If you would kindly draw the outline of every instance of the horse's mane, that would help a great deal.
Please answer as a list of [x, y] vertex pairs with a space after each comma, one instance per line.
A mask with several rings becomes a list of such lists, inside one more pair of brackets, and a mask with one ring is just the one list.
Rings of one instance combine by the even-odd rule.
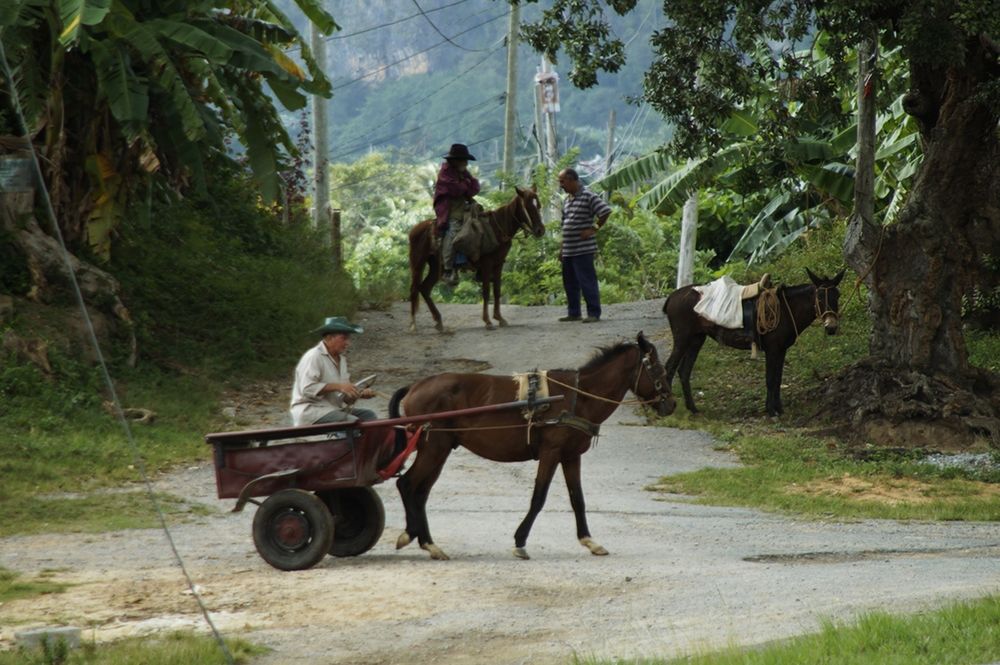
[[618, 356], [635, 348], [636, 344], [633, 342], [622, 342], [609, 347], [599, 347], [592, 358], [588, 362], [578, 369], [582, 372], [595, 369]]

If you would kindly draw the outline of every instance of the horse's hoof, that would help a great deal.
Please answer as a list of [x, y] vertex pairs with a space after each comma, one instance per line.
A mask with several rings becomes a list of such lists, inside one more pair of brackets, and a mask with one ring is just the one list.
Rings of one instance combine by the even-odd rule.
[[443, 552], [439, 547], [432, 543], [421, 545], [421, 548], [429, 552], [433, 560], [450, 560], [450, 557]]
[[516, 547], [512, 549], [514, 556], [523, 560], [529, 560], [530, 558], [524, 547]]
[[412, 538], [408, 533], [404, 531], [398, 536], [396, 544], [396, 550], [401, 549], [406, 546], [412, 542]]
[[495, 328], [495, 326], [490, 322], [486, 322], [485, 326], [487, 330], [494, 330]]
[[415, 323], [411, 323], [408, 330], [411, 333], [415, 333], [417, 330]]
[[440, 322], [436, 322], [435, 327], [435, 329], [439, 332], [445, 332], [445, 329], [443, 323], [439, 321]]
[[508, 326], [508, 322], [504, 319], [502, 318], [498, 318], [498, 325], [501, 327], [506, 327]]
[[604, 547], [598, 544], [590, 538], [580, 538], [580, 543], [587, 548], [593, 555], [602, 556], [610, 554]]

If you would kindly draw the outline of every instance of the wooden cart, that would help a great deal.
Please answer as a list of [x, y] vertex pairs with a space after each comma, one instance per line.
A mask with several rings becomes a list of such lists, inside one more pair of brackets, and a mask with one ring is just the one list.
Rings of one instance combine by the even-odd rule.
[[372, 486], [394, 476], [415, 448], [425, 426], [433, 421], [501, 410], [530, 407], [561, 400], [562, 396], [510, 402], [439, 413], [355, 423], [335, 423], [206, 434], [206, 442], [212, 445], [219, 499], [236, 498], [233, 512], [239, 512], [249, 502], [259, 506], [253, 520], [253, 538], [258, 553], [267, 563], [281, 570], [299, 570], [313, 567], [328, 554], [339, 557], [360, 555], [374, 547], [383, 533], [385, 518], [383, 503]]

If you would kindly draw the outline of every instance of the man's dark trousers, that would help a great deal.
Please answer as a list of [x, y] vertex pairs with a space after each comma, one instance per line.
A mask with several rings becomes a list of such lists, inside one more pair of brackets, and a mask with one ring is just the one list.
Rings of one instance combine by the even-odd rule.
[[586, 254], [562, 258], [562, 274], [564, 289], [567, 296], [568, 316], [581, 316], [581, 306], [580, 297], [582, 293], [587, 309], [587, 316], [599, 319], [601, 315], [601, 309], [598, 282], [594, 262], [595, 254]]

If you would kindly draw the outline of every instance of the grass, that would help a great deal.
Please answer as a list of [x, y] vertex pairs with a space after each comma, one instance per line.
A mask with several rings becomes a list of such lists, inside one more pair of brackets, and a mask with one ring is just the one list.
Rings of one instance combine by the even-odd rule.
[[586, 659], [575, 659], [575, 665], [599, 665], [629, 662], [635, 665], [800, 665], [804, 664], [831, 665], [980, 665], [1000, 659], [1000, 597], [992, 596], [975, 601], [954, 603], [938, 610], [909, 616], [878, 612], [867, 613], [853, 622], [825, 621], [820, 632], [748, 650], [735, 647], [716, 652], [704, 653], [676, 659], [644, 659], [631, 661]]
[[[225, 665], [229, 662], [214, 638], [185, 632], [177, 632], [165, 636], [152, 638], [148, 637], [127, 639], [107, 644], [97, 644], [85, 642], [77, 649], [67, 649], [58, 644], [44, 648], [40, 646], [33, 649], [21, 649], [0, 653], [0, 665], [137, 665]], [[226, 639], [225, 643], [236, 665], [246, 665], [255, 656], [267, 652], [267, 649], [239, 639]]]
[[19, 574], [0, 567], [0, 605], [8, 601], [56, 593], [62, 593], [69, 585], [53, 582], [46, 578], [53, 573], [44, 571], [38, 575], [36, 579], [29, 581], [19, 579]]
[[1000, 489], [995, 482], [959, 477], [958, 473], [929, 466], [906, 455], [886, 455], [880, 460], [859, 462], [850, 459], [837, 442], [799, 435], [780, 434], [733, 436], [730, 448], [746, 465], [740, 468], [708, 469], [666, 477], [653, 487], [657, 491], [694, 495], [694, 501], [719, 505], [744, 506], [823, 518], [844, 519], [862, 518], [1000, 521]]
[[[101, 389], [86, 376], [75, 385], [68, 382], [53, 383], [31, 366], [0, 371], [0, 393], [6, 396], [0, 414], [0, 536], [44, 532], [88, 532], [157, 526], [158, 519], [140, 484], [139, 463], [152, 473], [210, 454], [202, 435], [218, 426], [218, 396], [224, 385], [205, 377], [171, 376], [155, 372], [126, 376], [117, 387], [125, 406], [147, 407], [158, 413], [154, 423], [130, 426], [136, 450], [129, 443], [122, 425], [101, 405]], [[160, 494], [157, 499], [166, 514], [177, 517], [199, 511], [180, 498]]]

